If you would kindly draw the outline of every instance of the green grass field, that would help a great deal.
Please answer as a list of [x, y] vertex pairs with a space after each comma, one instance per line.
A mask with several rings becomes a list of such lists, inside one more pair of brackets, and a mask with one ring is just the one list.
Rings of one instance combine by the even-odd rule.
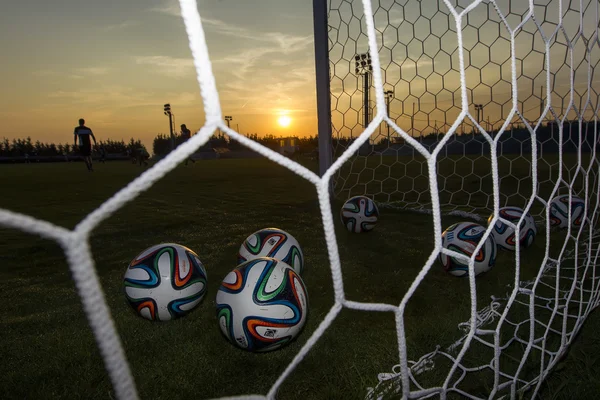
[[[246, 394], [265, 394], [334, 304], [332, 281], [316, 191], [310, 183], [266, 159], [203, 161], [179, 167], [102, 223], [90, 237], [94, 260], [114, 320], [123, 343], [141, 398], [162, 399], [206, 398]], [[0, 398], [10, 399], [76, 398], [99, 399], [115, 398], [82, 308], [62, 250], [56, 243], [17, 231], [0, 227], [0, 355]], [[303, 277], [309, 296], [309, 317], [301, 336], [287, 347], [271, 353], [253, 354], [235, 348], [222, 336], [216, 321], [214, 300], [222, 278], [236, 266], [237, 250], [244, 239], [255, 230], [273, 226], [289, 231], [300, 241], [306, 261]], [[395, 321], [391, 313], [360, 312], [345, 308], [285, 383], [277, 396], [281, 399], [362, 399], [380, 372], [389, 372], [398, 361]], [[336, 200], [332, 205], [344, 277], [345, 295], [349, 300], [398, 304], [433, 249], [432, 216], [382, 208], [378, 228], [366, 235], [349, 234], [339, 223], [337, 216], [342, 203]], [[70, 228], [141, 173], [140, 167], [124, 162], [96, 165], [95, 173], [88, 173], [82, 163], [0, 166], [0, 182], [5, 189], [0, 197], [0, 206]], [[153, 323], [136, 316], [126, 303], [121, 287], [126, 266], [141, 250], [161, 242], [178, 242], [196, 251], [208, 272], [208, 292], [202, 303], [187, 317], [164, 323]], [[449, 276], [436, 262], [410, 301], [405, 316], [409, 360], [415, 360], [441, 345], [443, 349], [463, 336], [457, 325], [470, 319], [469, 281]], [[600, 319], [593, 313], [571, 354], [543, 387], [543, 399], [589, 398], [600, 389], [598, 339], [594, 332], [600, 329]], [[514, 279], [514, 255], [501, 251], [495, 268], [477, 279], [478, 310], [489, 304], [491, 295], [504, 296]], [[533, 279], [544, 257], [545, 232], [541, 230], [532, 248], [523, 254], [521, 280]], [[459, 386], [477, 395], [489, 394], [490, 375], [484, 371]], [[443, 363], [422, 378], [426, 384], [440, 385], [448, 369]], [[464, 362], [489, 362], [489, 352], [474, 345]], [[564, 231], [551, 234], [551, 255], [557, 255], [564, 240]], [[523, 375], [528, 376], [539, 371], [534, 359]], [[443, 216], [444, 228], [461, 219]], [[508, 358], [522, 350], [518, 345], [506, 352]], [[525, 308], [514, 311], [516, 317], [525, 315]], [[582, 373], [582, 365], [595, 373]], [[513, 369], [508, 360], [502, 368]]]

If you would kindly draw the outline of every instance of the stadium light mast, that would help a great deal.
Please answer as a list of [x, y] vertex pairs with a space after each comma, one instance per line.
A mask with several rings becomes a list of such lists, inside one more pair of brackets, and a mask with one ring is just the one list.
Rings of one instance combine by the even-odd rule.
[[170, 133], [171, 141], [171, 151], [173, 151], [175, 147], [173, 123], [173, 115], [171, 111], [171, 107], [169, 103], [165, 104], [164, 105], [164, 115], [167, 115], [169, 118]]
[[369, 99], [370, 77], [373, 71], [371, 61], [370, 54], [368, 53], [355, 54], [355, 74], [363, 76], [363, 99], [364, 117], [363, 124], [364, 128], [367, 128], [369, 121]]
[[[483, 105], [481, 104], [474, 104], [474, 106], [477, 111], [477, 122], [479, 125], [482, 118], [483, 120]], [[480, 114], [481, 112], [481, 116]]]
[[[363, 107], [364, 111], [363, 124], [364, 128], [366, 129], [369, 123], [369, 98], [370, 80], [370, 76], [373, 70], [371, 62], [371, 58], [369, 53], [360, 53], [355, 55], [355, 71], [356, 75], [363, 75]], [[369, 140], [360, 148], [365, 152], [368, 150]]]
[[[390, 118], [390, 103], [393, 98], [394, 94], [393, 90], [388, 90], [384, 92], [384, 93], [386, 101], [386, 110], [388, 118]], [[387, 128], [387, 133], [388, 147], [390, 143], [390, 128], [389, 123], [386, 122]]]
[[225, 116], [225, 119], [227, 123], [228, 128], [230, 128], [230, 121], [232, 120], [232, 116]]

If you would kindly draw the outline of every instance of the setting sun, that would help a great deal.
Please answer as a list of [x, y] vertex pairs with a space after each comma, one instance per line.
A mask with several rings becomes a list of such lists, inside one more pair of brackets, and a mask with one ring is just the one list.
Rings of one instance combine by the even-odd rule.
[[288, 127], [291, 123], [291, 119], [289, 116], [283, 115], [285, 116], [280, 116], [278, 119], [278, 124], [282, 127]]

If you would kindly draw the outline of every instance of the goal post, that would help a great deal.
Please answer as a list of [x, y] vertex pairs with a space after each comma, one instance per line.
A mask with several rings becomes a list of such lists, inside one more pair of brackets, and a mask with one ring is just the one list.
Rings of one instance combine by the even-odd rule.
[[319, 170], [320, 177], [331, 167], [333, 155], [332, 146], [331, 106], [330, 89], [329, 48], [328, 29], [328, 13], [327, 0], [313, 0], [314, 42], [316, 85], [317, 119]]

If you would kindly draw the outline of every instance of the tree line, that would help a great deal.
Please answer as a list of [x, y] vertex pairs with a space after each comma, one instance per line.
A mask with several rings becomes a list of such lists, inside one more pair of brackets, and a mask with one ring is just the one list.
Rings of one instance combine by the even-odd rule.
[[[236, 141], [231, 139], [226, 135], [220, 132], [215, 134], [202, 146], [198, 150], [199, 152], [210, 151], [217, 148], [226, 149], [233, 151], [246, 150], [247, 148]], [[171, 151], [171, 140], [170, 135], [160, 134], [155, 137], [153, 144], [153, 154], [163, 156], [167, 154]], [[279, 148], [280, 141], [282, 137], [278, 137], [271, 134], [259, 137], [256, 133], [244, 135], [248, 138], [268, 148], [275, 150]], [[297, 137], [296, 139], [300, 152], [307, 152], [316, 150], [318, 142], [318, 136], [311, 136], [307, 137]], [[184, 138], [180, 135], [174, 135], [175, 147], [184, 143]]]
[[[0, 157], [45, 156], [56, 156], [77, 154], [77, 148], [71, 143], [58, 144], [33, 141], [30, 136], [26, 138], [10, 140], [4, 137], [0, 142]], [[581, 129], [577, 123], [567, 122], [563, 125], [563, 144], [567, 144], [562, 151], [572, 151], [577, 145], [581, 131], [583, 146], [587, 151], [596, 144], [590, 141], [597, 128], [595, 121], [582, 122]], [[135, 154], [138, 149], [146, 149], [139, 139], [130, 138], [128, 142], [109, 139], [98, 142], [98, 147], [103, 147], [107, 154], [113, 154], [126, 155]], [[198, 151], [212, 151], [217, 148], [227, 149], [231, 151], [246, 150], [244, 146], [220, 132], [213, 135]], [[538, 127], [537, 134], [538, 141], [543, 142], [548, 151], [558, 151], [559, 133], [559, 128], [555, 122]], [[513, 141], [516, 149], [521, 148], [520, 143], [526, 142], [531, 135], [527, 129], [520, 128], [506, 132], [501, 141], [506, 141], [511, 143], [504, 143], [504, 152], [508, 150]], [[153, 155], [163, 156], [171, 152], [171, 140], [170, 135], [160, 133], [153, 140]], [[296, 137], [297, 151], [304, 154], [314, 152], [318, 149], [318, 136]], [[244, 135], [249, 139], [275, 150], [279, 148], [281, 138], [271, 134], [260, 136], [254, 133]], [[468, 133], [456, 134], [453, 141], [464, 142], [470, 142], [477, 148], [484, 137], [478, 132]], [[332, 141], [332, 146], [335, 152], [341, 152], [357, 139], [355, 138], [333, 136]], [[376, 137], [373, 150], [382, 150], [390, 146], [404, 146], [404, 140], [396, 137], [393, 143], [388, 143], [387, 137]], [[444, 136], [445, 132], [438, 132], [415, 138], [420, 142], [431, 146], [438, 142]], [[174, 135], [175, 147], [180, 145], [185, 141], [181, 135]], [[495, 136], [498, 131], [490, 131], [491, 136]]]
[[[4, 138], [0, 141], [0, 157], [46, 156], [57, 156], [77, 154], [77, 147], [70, 143], [48, 143], [38, 140], [34, 142], [31, 137], [11, 140]], [[134, 154], [137, 149], [145, 148], [140, 139], [131, 138], [128, 142], [110, 139], [97, 141], [96, 149], [103, 147], [107, 154], [118, 154], [123, 155]], [[211, 151], [216, 148], [225, 148], [233, 151], [246, 149], [245, 147], [222, 133], [218, 133], [210, 138], [198, 151]], [[169, 134], [158, 134], [153, 141], [153, 154], [166, 156], [171, 150], [171, 139]], [[271, 149], [277, 149], [281, 138], [273, 135], [267, 135], [260, 137], [255, 133], [245, 135], [245, 136]], [[296, 139], [301, 149], [310, 150], [316, 149], [318, 141], [316, 136], [301, 138]], [[181, 135], [174, 135], [175, 147], [180, 145], [185, 141]]]
[[[23, 139], [14, 139], [11, 141], [4, 137], [0, 143], [0, 157], [21, 157], [26, 155], [33, 156], [56, 156], [69, 155], [77, 153], [77, 147], [70, 143], [59, 144], [42, 142], [38, 140], [34, 142], [30, 137]], [[133, 153], [134, 150], [144, 146], [139, 139], [131, 138], [127, 143], [123, 140], [118, 141], [110, 139], [98, 141], [97, 148], [103, 147], [107, 154], [120, 154], [125, 155]]]

